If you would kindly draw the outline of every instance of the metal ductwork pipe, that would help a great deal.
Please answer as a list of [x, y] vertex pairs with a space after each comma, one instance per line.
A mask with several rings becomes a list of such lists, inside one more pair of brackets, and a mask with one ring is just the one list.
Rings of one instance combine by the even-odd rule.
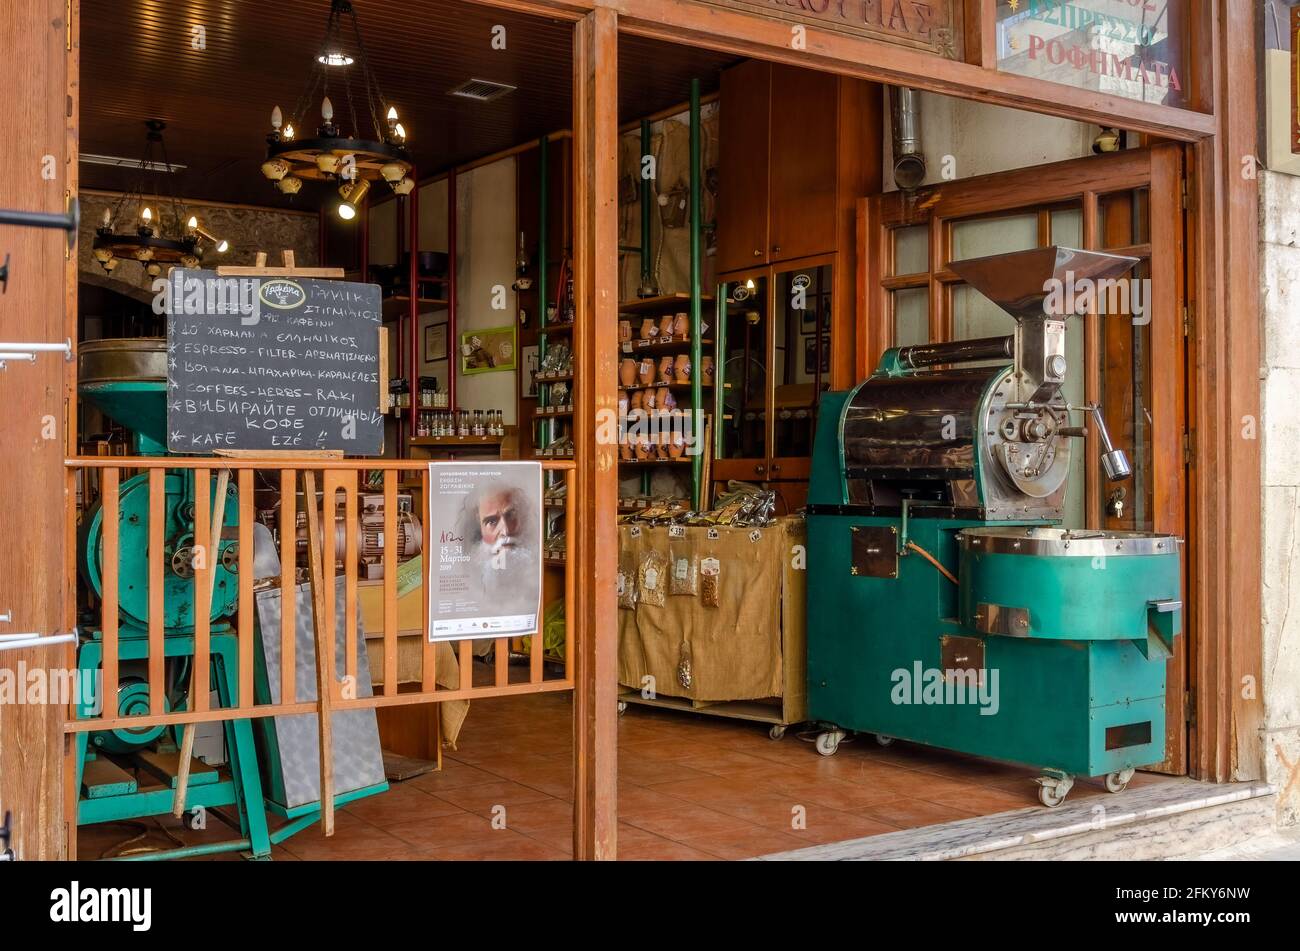
[[891, 124], [894, 180], [899, 189], [906, 192], [919, 188], [925, 180], [927, 167], [921, 144], [919, 92], [915, 88], [890, 86]]

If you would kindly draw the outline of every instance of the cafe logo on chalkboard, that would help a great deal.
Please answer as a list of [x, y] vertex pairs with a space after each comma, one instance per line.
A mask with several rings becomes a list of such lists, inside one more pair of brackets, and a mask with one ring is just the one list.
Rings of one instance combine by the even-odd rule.
[[283, 310], [294, 309], [301, 306], [306, 300], [305, 290], [296, 282], [285, 279], [274, 279], [263, 283], [258, 294], [262, 301], [269, 306]]

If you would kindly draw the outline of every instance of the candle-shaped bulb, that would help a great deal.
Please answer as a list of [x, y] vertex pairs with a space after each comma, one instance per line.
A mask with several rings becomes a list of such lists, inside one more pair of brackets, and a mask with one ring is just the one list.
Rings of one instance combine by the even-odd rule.
[[198, 230], [198, 221], [196, 216], [191, 216], [187, 222], [187, 226], [188, 230], [192, 232]]
[[406, 134], [403, 126], [399, 121], [395, 126], [395, 132], [398, 138], [405, 141]]
[[273, 109], [271, 120], [272, 127], [278, 131], [281, 129], [283, 121], [283, 117], [281, 109], [278, 105]]
[[332, 103], [327, 95], [323, 100], [321, 110], [322, 116], [326, 123], [332, 122], [334, 111]]
[[387, 120], [390, 122], [396, 122], [398, 118], [398, 114], [396, 109], [391, 105], [387, 113]]
[[141, 219], [143, 223], [147, 224], [151, 223], [153, 215], [151, 209], [146, 205], [141, 212]]

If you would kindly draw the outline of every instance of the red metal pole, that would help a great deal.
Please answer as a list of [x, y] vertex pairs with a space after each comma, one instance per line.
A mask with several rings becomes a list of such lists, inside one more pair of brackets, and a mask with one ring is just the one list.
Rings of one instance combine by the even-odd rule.
[[448, 305], [448, 387], [450, 408], [454, 411], [457, 407], [456, 382], [457, 376], [456, 372], [460, 358], [457, 329], [457, 175], [454, 169], [448, 173], [448, 263], [447, 297]]
[[407, 199], [409, 259], [409, 301], [408, 318], [410, 326], [410, 353], [411, 359], [409, 375], [410, 405], [410, 435], [414, 436], [418, 430], [419, 404], [418, 379], [420, 367], [418, 321], [419, 310], [418, 289], [419, 181], [416, 169], [412, 168], [408, 174], [416, 183]]

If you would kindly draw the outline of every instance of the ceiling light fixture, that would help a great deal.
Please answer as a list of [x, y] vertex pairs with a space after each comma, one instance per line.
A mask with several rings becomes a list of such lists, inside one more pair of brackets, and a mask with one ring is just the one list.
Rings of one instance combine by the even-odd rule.
[[83, 152], [79, 154], [79, 162], [85, 164], [134, 169], [166, 173], [174, 173], [182, 171], [188, 167], [184, 164], [174, 163], [170, 165], [159, 163], [154, 166], [146, 168], [144, 162], [139, 158], [103, 155]]
[[[303, 94], [288, 120], [278, 105], [272, 112], [266, 160], [261, 167], [263, 175], [283, 193], [292, 196], [301, 190], [303, 179], [339, 182], [344, 201], [337, 211], [347, 221], [355, 218], [373, 182], [383, 179], [398, 195], [408, 195], [414, 186], [413, 166], [406, 148], [406, 133], [393, 106], [383, 109], [383, 98], [368, 62], [357, 17], [350, 0], [332, 0], [325, 34]], [[330, 93], [330, 74], [342, 67], [343, 90], [333, 90], [347, 110], [350, 131], [341, 128]], [[319, 94], [321, 122], [313, 138], [297, 138], [294, 126], [304, 126]], [[351, 52], [346, 52], [341, 40], [345, 15], [352, 22]], [[372, 122], [373, 136], [361, 137], [358, 110]], [[350, 65], [355, 62], [360, 68], [360, 88], [354, 98]]]
[[[148, 175], [176, 169], [168, 160], [163, 135], [166, 125], [160, 120], [146, 120], [146, 142], [144, 155], [135, 166], [141, 171], [138, 180], [105, 211], [93, 243], [93, 256], [109, 274], [117, 267], [118, 257], [129, 257], [141, 263], [150, 278], [160, 276], [165, 264], [179, 264], [184, 267], [198, 267], [202, 256], [200, 241], [206, 239], [216, 246], [218, 253], [225, 253], [229, 247], [228, 243], [213, 236], [201, 227], [196, 216], [185, 214], [182, 205], [173, 194], [163, 196], [153, 188], [158, 214], [145, 198]], [[156, 149], [161, 158], [154, 158]]]

